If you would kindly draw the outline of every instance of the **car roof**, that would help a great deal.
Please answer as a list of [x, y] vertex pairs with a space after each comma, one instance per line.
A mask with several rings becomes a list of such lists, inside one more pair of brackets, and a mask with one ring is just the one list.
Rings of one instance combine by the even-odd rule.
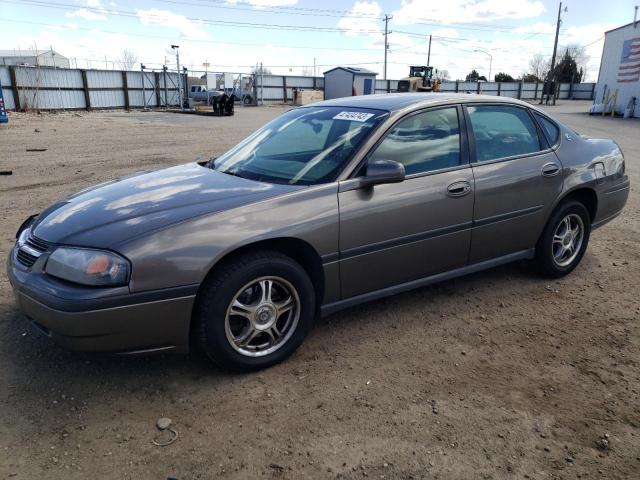
[[505, 103], [536, 108], [532, 105], [527, 103], [513, 98], [484, 95], [457, 93], [436, 92], [438, 93], [395, 93], [368, 95], [338, 98], [324, 101], [312, 104], [315, 106], [331, 106], [365, 108], [378, 109], [390, 111], [396, 111], [405, 109], [413, 106], [418, 107], [451, 103], [472, 103], [476, 102], [493, 103]]

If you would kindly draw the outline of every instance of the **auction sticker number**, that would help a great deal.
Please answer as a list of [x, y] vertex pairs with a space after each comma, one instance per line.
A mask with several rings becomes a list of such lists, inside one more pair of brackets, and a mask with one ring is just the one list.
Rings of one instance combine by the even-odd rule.
[[362, 122], [364, 122], [375, 115], [373, 113], [357, 112], [342, 111], [333, 117], [333, 119], [338, 120], [344, 120]]

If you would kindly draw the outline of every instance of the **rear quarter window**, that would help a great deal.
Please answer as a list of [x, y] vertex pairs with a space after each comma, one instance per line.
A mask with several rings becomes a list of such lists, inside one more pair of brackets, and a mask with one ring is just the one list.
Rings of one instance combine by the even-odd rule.
[[552, 146], [556, 144], [558, 140], [560, 132], [556, 124], [547, 118], [541, 115], [536, 112], [534, 112], [536, 119], [540, 125], [548, 142]]

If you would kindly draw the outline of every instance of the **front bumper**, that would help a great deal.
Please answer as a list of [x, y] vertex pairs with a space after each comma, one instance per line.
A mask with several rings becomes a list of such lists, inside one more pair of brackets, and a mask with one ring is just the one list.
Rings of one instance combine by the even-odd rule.
[[34, 327], [60, 345], [71, 350], [82, 351], [128, 353], [143, 353], [153, 351], [187, 352], [189, 348], [189, 332], [192, 310], [195, 299], [195, 286], [132, 294], [122, 292], [122, 288], [110, 290], [74, 286], [60, 282], [47, 276], [35, 265], [30, 270], [17, 263], [14, 248], [10, 253], [7, 264], [8, 277], [12, 286], [17, 305]]

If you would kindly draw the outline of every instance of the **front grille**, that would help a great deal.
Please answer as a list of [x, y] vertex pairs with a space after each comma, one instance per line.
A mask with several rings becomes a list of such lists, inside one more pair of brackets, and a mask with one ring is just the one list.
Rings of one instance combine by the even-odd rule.
[[49, 242], [45, 241], [34, 236], [30, 235], [24, 245], [18, 249], [16, 257], [21, 264], [27, 267], [33, 266], [37, 259], [53, 245]]
[[31, 267], [34, 264], [38, 257], [32, 255], [21, 249], [19, 249], [17, 253], [17, 260], [23, 265], [27, 267]]
[[49, 249], [52, 245], [51, 243], [40, 239], [32, 235], [27, 239], [26, 244], [39, 252], [43, 253]]

